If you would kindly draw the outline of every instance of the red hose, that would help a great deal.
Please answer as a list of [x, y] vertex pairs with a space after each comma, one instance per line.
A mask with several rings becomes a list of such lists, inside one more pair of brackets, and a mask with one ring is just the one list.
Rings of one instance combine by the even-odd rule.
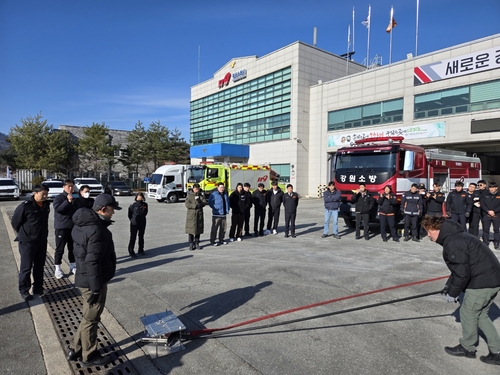
[[192, 337], [230, 329], [246, 325], [265, 320], [290, 313], [308, 309], [315, 307], [337, 302], [345, 300], [378, 293], [390, 290], [437, 281], [450, 277], [448, 275], [429, 279], [408, 283], [398, 285], [365, 292], [342, 297], [303, 306], [263, 316], [220, 328], [208, 328], [192, 331], [188, 335]]

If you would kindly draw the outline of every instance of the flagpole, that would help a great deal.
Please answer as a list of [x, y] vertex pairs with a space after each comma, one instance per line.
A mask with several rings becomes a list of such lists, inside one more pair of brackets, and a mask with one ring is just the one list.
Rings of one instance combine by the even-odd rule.
[[415, 56], [418, 56], [418, 37], [419, 19], [419, 0], [417, 0], [416, 20], [416, 37], [415, 52]]
[[393, 63], [392, 62], [392, 42], [393, 24], [393, 6], [391, 6], [391, 12], [390, 23], [391, 27], [390, 32], [390, 49], [389, 64]]
[[355, 9], [353, 6], [352, 19], [353, 28], [352, 31], [352, 50], [354, 53], [355, 49]]
[[348, 26], [348, 37], [347, 46], [346, 63], [346, 77], [348, 74], [349, 61], [350, 43], [350, 23]]
[[367, 52], [366, 65], [368, 68], [369, 64], [369, 60], [370, 42], [370, 38], [371, 20], [371, 3], [369, 6], [368, 16], [367, 20], [368, 18], [367, 37]]

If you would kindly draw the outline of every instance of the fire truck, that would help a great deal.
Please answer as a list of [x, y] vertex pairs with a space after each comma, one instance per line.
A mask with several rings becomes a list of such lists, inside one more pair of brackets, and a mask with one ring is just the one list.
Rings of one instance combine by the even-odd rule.
[[231, 164], [206, 163], [199, 165], [194, 165], [188, 166], [187, 175], [188, 189], [191, 189], [194, 183], [200, 184], [200, 188], [208, 195], [217, 188], [217, 184], [220, 182], [224, 183], [228, 194], [235, 190], [238, 182], [244, 183], [247, 182], [251, 184], [251, 190], [256, 189], [258, 183], [264, 183], [267, 189], [269, 187], [273, 177], [278, 179], [279, 175], [272, 173], [271, 168], [267, 165], [249, 165]]
[[[344, 218], [346, 225], [353, 227], [355, 219], [355, 212], [354, 205], [350, 201], [354, 190], [358, 189], [359, 183], [364, 182], [376, 200], [386, 185], [390, 185], [392, 189], [396, 194], [399, 203], [404, 192], [408, 191], [413, 183], [423, 183], [429, 191], [435, 182], [439, 182], [445, 195], [450, 191], [456, 181], [462, 181], [466, 187], [469, 182], [477, 182], [481, 177], [481, 162], [479, 158], [474, 156], [467, 156], [465, 152], [441, 149], [428, 149], [412, 144], [403, 143], [405, 137], [378, 137], [359, 140], [352, 146], [340, 148], [336, 154], [334, 164], [335, 175], [334, 180], [336, 188], [342, 192], [342, 203], [339, 210], [339, 216]], [[369, 217], [374, 222], [377, 218], [377, 204]], [[396, 212], [400, 215], [399, 206]]]

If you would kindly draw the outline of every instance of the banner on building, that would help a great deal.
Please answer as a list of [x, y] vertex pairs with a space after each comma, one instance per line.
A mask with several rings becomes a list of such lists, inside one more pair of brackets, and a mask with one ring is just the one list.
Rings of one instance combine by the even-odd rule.
[[418, 67], [414, 67], [414, 84], [415, 86], [449, 78], [476, 73], [493, 69], [500, 68], [500, 47], [495, 47], [490, 49], [472, 53], [446, 60], [436, 62]]
[[445, 137], [445, 122], [436, 122], [438, 123], [424, 124], [416, 124], [411, 126], [383, 128], [364, 131], [356, 129], [348, 133], [337, 134], [328, 136], [328, 147], [338, 147], [351, 146], [355, 144], [355, 141], [367, 138], [378, 137], [384, 137], [403, 136], [405, 140], [419, 139], [424, 138]]

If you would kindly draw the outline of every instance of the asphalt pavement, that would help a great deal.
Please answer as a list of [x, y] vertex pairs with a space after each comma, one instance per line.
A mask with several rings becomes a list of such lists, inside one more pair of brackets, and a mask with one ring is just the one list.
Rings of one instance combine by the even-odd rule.
[[[354, 239], [354, 231], [340, 223], [341, 239], [323, 238], [323, 205], [321, 200], [303, 198], [298, 206], [296, 238], [284, 238], [283, 210], [279, 234], [262, 237], [244, 237], [243, 241], [213, 248], [208, 242], [211, 220], [210, 208], [205, 208], [205, 233], [201, 236], [203, 250], [188, 251], [187, 236], [184, 232], [186, 209], [183, 202], [169, 204], [148, 200], [149, 211], [145, 240], [146, 256], [131, 260], [127, 251], [129, 227], [126, 209], [115, 212], [115, 222], [110, 228], [113, 233], [118, 258], [117, 273], [109, 285], [107, 305], [102, 322], [126, 355], [132, 367], [140, 374], [261, 374], [269, 375], [338, 374], [497, 374], [500, 369], [475, 359], [455, 358], [445, 353], [444, 346], [456, 346], [461, 333], [457, 304], [447, 303], [442, 295], [437, 294], [331, 316], [330, 313], [440, 291], [446, 279], [424, 282], [447, 275], [448, 271], [441, 257], [441, 247], [425, 239], [420, 242], [382, 242], [375, 224], [368, 241]], [[70, 374], [62, 346], [55, 335], [56, 329], [47, 316], [47, 307], [38, 297], [28, 303], [22, 301], [17, 290], [18, 255], [8, 217], [20, 202], [1, 201], [0, 250], [3, 261], [0, 265], [0, 280], [3, 286], [0, 301], [0, 360], [3, 374]], [[149, 358], [138, 343], [145, 331], [139, 317], [171, 310], [189, 330], [224, 327], [279, 312], [322, 302], [332, 302], [274, 317], [244, 327], [272, 325], [297, 320], [293, 323], [215, 337], [184, 342], [185, 350], [155, 359]], [[496, 302], [489, 311], [495, 325], [500, 329], [500, 310]], [[478, 356], [489, 353], [484, 340], [479, 338]], [[125, 209], [133, 202], [133, 197], [116, 197]], [[53, 256], [54, 236], [53, 229], [49, 235], [49, 255]], [[68, 273], [69, 267], [65, 263], [62, 268]], [[361, 294], [352, 298], [341, 298]]]

